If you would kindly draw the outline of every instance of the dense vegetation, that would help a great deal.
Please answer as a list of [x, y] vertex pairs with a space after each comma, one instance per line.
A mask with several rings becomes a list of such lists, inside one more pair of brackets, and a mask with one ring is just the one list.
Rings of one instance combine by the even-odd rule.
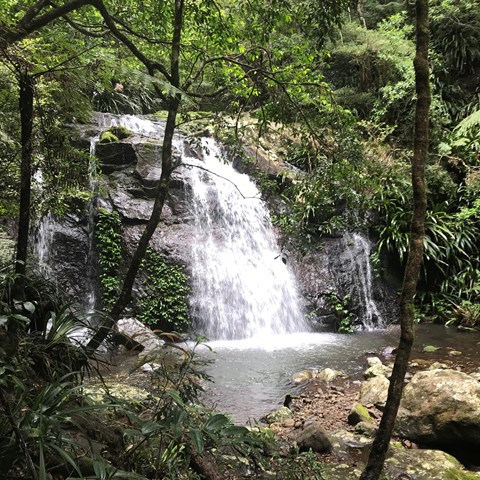
[[[161, 365], [146, 404], [124, 403], [108, 392], [99, 400], [84, 394], [83, 375], [91, 351], [72, 347], [65, 337], [82, 321], [44, 282], [27, 278], [29, 221], [48, 211], [58, 214], [83, 208], [90, 195], [91, 156], [70, 143], [71, 124], [86, 122], [93, 111], [139, 113], [168, 110], [167, 125], [190, 123], [202, 116], [239, 119], [221, 133], [232, 142], [242, 141], [244, 130], [254, 120], [260, 137], [279, 132], [277, 150], [303, 174], [266, 185], [283, 196], [288, 208], [275, 221], [307, 249], [321, 237], [345, 230], [363, 230], [378, 242], [374, 261], [379, 274], [384, 270], [400, 277], [405, 264], [412, 206], [409, 176], [415, 98], [413, 60], [414, 50], [414, 12], [403, 3], [372, 0], [353, 2], [294, 0], [119, 2], [70, 0], [60, 3], [0, 0], [0, 222], [10, 233], [18, 231], [17, 262], [14, 267], [2, 256], [0, 311], [0, 470], [6, 478], [47, 479], [52, 475], [91, 478], [216, 478], [208, 454], [221, 451], [224, 458], [243, 457], [255, 479], [269, 467], [294, 475], [312, 475], [312, 465], [302, 457], [279, 457], [264, 434], [232, 426], [226, 417], [204, 410], [195, 403], [197, 369], [187, 351], [175, 365]], [[430, 153], [427, 166], [428, 207], [424, 265], [417, 299], [418, 317], [474, 327], [480, 323], [479, 291], [480, 287], [480, 2], [476, 0], [438, 0], [431, 2], [431, 81], [432, 91]], [[119, 314], [130, 296], [117, 277], [121, 248], [116, 215], [99, 211], [97, 239], [101, 247], [102, 280], [105, 308]], [[184, 272], [171, 272], [167, 263], [154, 264], [167, 271], [177, 293], [165, 309], [147, 297], [142, 304], [144, 319], [167, 326], [186, 322]], [[116, 437], [79, 438], [76, 432], [89, 432], [88, 415], [95, 415], [98, 425], [115, 423]], [[146, 257], [148, 237], [133, 275], [142, 267], [152, 277], [152, 251]], [[151, 288], [169, 298], [169, 286], [156, 283]], [[109, 448], [95, 451], [92, 440]], [[163, 165], [172, 164], [166, 151]], [[274, 467], [261, 464], [266, 457]]]

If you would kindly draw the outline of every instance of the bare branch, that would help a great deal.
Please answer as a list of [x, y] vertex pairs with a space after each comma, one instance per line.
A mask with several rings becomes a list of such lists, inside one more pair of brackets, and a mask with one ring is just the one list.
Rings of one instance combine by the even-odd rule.
[[227, 178], [214, 172], [213, 172], [205, 167], [200, 166], [186, 163], [181, 163], [181, 164], [174, 168], [182, 167], [197, 168], [210, 174], [220, 178], [232, 184], [238, 192], [239, 192], [243, 199], [255, 199], [260, 200], [262, 199], [258, 196], [245, 196], [234, 182]]

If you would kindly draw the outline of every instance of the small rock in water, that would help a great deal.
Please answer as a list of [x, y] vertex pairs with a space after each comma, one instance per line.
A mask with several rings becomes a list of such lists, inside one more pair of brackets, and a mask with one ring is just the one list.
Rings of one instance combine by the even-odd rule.
[[453, 356], [461, 356], [462, 354], [462, 352], [454, 350], [452, 350], [448, 352], [448, 355]]
[[296, 373], [292, 375], [292, 381], [295, 383], [301, 383], [306, 382], [315, 378], [316, 378], [317, 371], [315, 370], [305, 370]]
[[423, 352], [427, 353], [431, 353], [436, 351], [440, 349], [440, 347], [431, 345], [427, 345], [423, 347]]
[[345, 378], [346, 376], [345, 372], [335, 370], [328, 368], [327, 368], [317, 373], [316, 378], [327, 383], [329, 383], [336, 379], [338, 377], [340, 377]]

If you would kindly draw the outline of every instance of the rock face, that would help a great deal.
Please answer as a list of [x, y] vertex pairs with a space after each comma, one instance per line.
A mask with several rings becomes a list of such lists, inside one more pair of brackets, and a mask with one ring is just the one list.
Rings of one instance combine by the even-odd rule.
[[59, 286], [60, 290], [64, 293], [76, 304], [86, 308], [91, 308], [91, 296], [98, 287], [97, 277], [95, 267], [92, 261], [93, 253], [93, 240], [90, 220], [88, 216], [89, 212], [86, 208], [83, 214], [70, 214], [58, 219], [50, 214], [43, 218], [35, 233], [34, 249], [32, 258], [37, 261], [44, 276]]
[[320, 245], [314, 250], [309, 251], [304, 255], [295, 254], [290, 256], [289, 260], [292, 264], [300, 285], [301, 291], [308, 303], [308, 308], [315, 313], [320, 323], [328, 325], [335, 325], [337, 319], [333, 303], [341, 301], [355, 317], [355, 323], [359, 326], [363, 325], [369, 328], [376, 325], [398, 319], [398, 300], [394, 287], [377, 277], [370, 270], [370, 286], [367, 276], [366, 263], [369, 259], [368, 253], [369, 247], [368, 242], [364, 237], [361, 242], [366, 249], [362, 252], [361, 245], [353, 245], [354, 241], [350, 235], [333, 238], [322, 238]]
[[406, 387], [396, 423], [396, 430], [402, 436], [422, 444], [439, 446], [447, 448], [459, 444], [480, 447], [480, 382], [467, 374], [454, 370], [449, 369], [425, 371], [417, 373]]

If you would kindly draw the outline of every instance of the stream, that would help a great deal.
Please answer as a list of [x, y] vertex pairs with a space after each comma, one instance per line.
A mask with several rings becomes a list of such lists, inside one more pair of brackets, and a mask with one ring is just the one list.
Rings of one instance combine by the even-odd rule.
[[[398, 344], [399, 326], [392, 326], [383, 330], [365, 331], [350, 335], [330, 333], [289, 334], [255, 340], [223, 341], [209, 342], [212, 352], [205, 349], [200, 349], [203, 355], [212, 361], [207, 370], [213, 382], [206, 385], [202, 400], [206, 403], [231, 416], [236, 423], [244, 424], [250, 420], [258, 420], [266, 414], [282, 405], [286, 394], [296, 392], [299, 388], [291, 382], [292, 374], [303, 370], [331, 368], [337, 370], [342, 370], [349, 374], [352, 380], [359, 379], [366, 368], [366, 357], [373, 355], [381, 355], [384, 349]], [[480, 346], [480, 333], [458, 332], [456, 328], [447, 328], [440, 325], [422, 324], [416, 326], [416, 338], [411, 358], [416, 359], [420, 358], [441, 361], [450, 360], [467, 372], [475, 370], [480, 366], [480, 359], [478, 353]], [[431, 353], [422, 352], [425, 345], [433, 345], [441, 348]], [[462, 351], [462, 356], [450, 355], [450, 351]]]

